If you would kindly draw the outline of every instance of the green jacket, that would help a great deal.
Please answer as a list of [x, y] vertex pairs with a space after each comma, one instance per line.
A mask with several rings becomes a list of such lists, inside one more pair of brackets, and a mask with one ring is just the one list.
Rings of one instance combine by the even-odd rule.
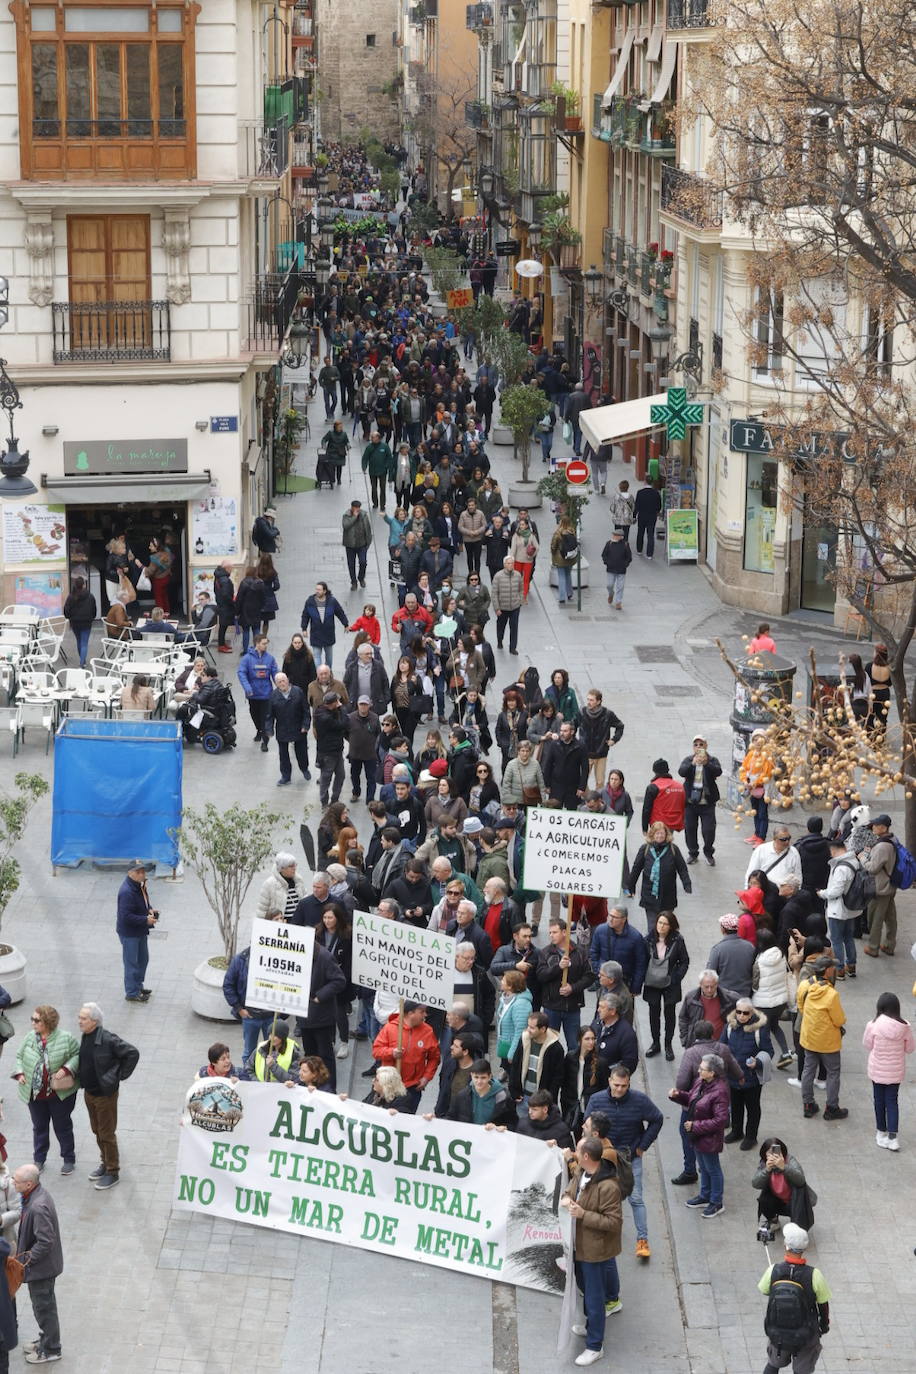
[[365, 448], [362, 458], [362, 470], [373, 477], [385, 476], [392, 480], [394, 476], [394, 458], [389, 445], [385, 442], [380, 442], [376, 444], [371, 443]]
[[[62, 1067], [68, 1068], [74, 1076], [67, 1087], [54, 1087], [55, 1094], [62, 1100], [73, 1095], [78, 1090], [79, 1043], [74, 1036], [58, 1027], [49, 1035], [47, 1045], [51, 1076]], [[34, 1072], [41, 1059], [41, 1049], [38, 1038], [34, 1032], [29, 1032], [20, 1044], [17, 1053], [17, 1072], [23, 1074], [25, 1081], [18, 1084], [19, 1097], [27, 1104], [32, 1098], [32, 1080]]]

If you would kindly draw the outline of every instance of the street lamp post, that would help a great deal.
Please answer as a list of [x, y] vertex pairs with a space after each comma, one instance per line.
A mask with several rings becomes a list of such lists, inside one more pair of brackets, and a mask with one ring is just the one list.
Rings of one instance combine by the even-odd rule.
[[10, 435], [7, 449], [0, 456], [0, 499], [19, 498], [36, 494], [38, 489], [26, 475], [29, 464], [29, 451], [20, 452], [14, 430], [13, 415], [15, 410], [22, 408], [19, 390], [6, 371], [6, 361], [0, 358], [0, 407], [6, 411], [10, 429]]

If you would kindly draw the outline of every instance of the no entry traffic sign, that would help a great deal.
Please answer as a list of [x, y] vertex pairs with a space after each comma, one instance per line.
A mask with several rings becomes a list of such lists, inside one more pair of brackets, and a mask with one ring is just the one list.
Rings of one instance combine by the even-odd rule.
[[568, 483], [574, 485], [585, 484], [589, 480], [590, 470], [588, 464], [581, 460], [578, 459], [567, 462], [565, 469], [566, 478]]

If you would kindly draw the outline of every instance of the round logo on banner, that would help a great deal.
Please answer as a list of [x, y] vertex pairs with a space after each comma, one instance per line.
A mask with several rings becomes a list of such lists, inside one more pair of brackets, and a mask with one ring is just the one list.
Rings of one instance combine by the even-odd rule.
[[186, 1105], [192, 1124], [212, 1133], [231, 1133], [241, 1120], [243, 1113], [241, 1096], [227, 1079], [210, 1078], [194, 1084], [187, 1094]]
[[589, 479], [590, 471], [588, 464], [580, 460], [572, 460], [566, 463], [565, 472], [566, 478], [568, 483], [575, 485], [586, 483]]

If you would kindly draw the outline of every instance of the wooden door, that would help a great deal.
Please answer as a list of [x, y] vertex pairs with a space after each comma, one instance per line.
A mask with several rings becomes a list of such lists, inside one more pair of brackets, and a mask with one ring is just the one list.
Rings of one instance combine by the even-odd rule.
[[[150, 227], [148, 215], [108, 215], [104, 216], [68, 216], [68, 226], [71, 344], [73, 350], [102, 354], [116, 352], [128, 358], [134, 349], [149, 349], [152, 327], [150, 308]], [[93, 308], [104, 304], [106, 309]]]

